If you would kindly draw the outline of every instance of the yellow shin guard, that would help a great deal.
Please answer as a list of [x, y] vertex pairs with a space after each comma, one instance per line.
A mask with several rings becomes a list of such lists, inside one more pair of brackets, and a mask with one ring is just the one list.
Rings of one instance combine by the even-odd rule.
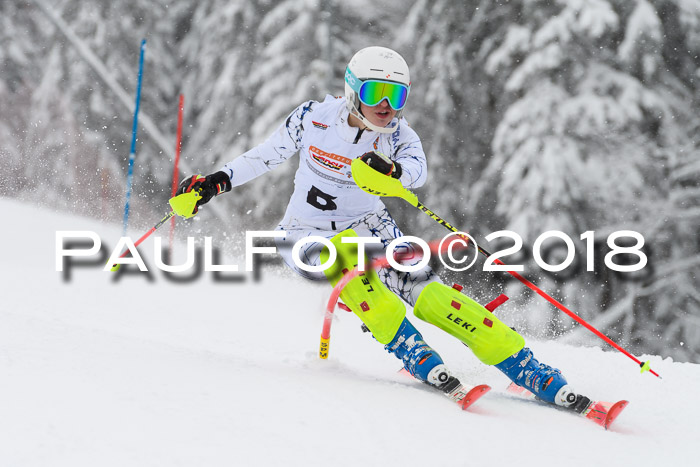
[[[385, 345], [393, 339], [405, 317], [406, 311], [403, 302], [383, 284], [374, 270], [369, 270], [348, 282], [339, 296], [342, 300], [367, 326], [377, 341]], [[339, 282], [343, 275], [356, 267], [357, 263], [357, 245], [352, 243], [342, 243], [341, 239], [345, 237], [358, 237], [355, 231], [348, 229], [336, 235], [330, 240], [336, 248], [338, 254], [334, 265], [323, 272], [334, 287]], [[329, 253], [325, 247], [321, 254], [321, 263], [328, 261]]]
[[479, 360], [488, 365], [494, 365], [500, 363], [523, 348], [525, 344], [524, 338], [497, 318], [484, 307], [470, 298], [454, 289], [438, 282], [433, 282], [424, 289], [419, 296], [414, 309], [414, 313], [417, 317], [438, 327], [467, 344]]

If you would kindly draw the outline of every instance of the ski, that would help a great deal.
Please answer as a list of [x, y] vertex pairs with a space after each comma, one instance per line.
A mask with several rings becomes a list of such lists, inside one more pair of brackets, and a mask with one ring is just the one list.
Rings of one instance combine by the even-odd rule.
[[[616, 402], [596, 401], [592, 400], [589, 406], [578, 415], [582, 416], [605, 428], [607, 430], [626, 407], [630, 403], [626, 400], [621, 400]], [[507, 389], [508, 393], [530, 400], [534, 400], [541, 401], [538, 397], [530, 391], [512, 382]]]
[[450, 393], [446, 393], [444, 394], [457, 403], [463, 410], [467, 410], [471, 406], [491, 389], [491, 387], [485, 384], [475, 386], [470, 389], [461, 384], [460, 385], [457, 390], [456, 398], [454, 395], [454, 391]]
[[596, 423], [602, 426], [607, 430], [628, 404], [629, 402], [625, 400], [621, 400], [614, 403], [598, 401], [593, 401], [590, 407], [585, 412], [585, 417], [592, 420]]
[[[443, 392], [437, 388], [433, 388], [439, 391], [451, 400], [455, 402], [460, 406], [462, 410], [466, 410], [474, 404], [479, 399], [489, 391], [490, 391], [491, 387], [485, 384], [476, 385], [472, 387], [466, 386], [460, 383], [457, 387], [448, 392]], [[414, 378], [404, 367], [398, 372], [409, 377]]]

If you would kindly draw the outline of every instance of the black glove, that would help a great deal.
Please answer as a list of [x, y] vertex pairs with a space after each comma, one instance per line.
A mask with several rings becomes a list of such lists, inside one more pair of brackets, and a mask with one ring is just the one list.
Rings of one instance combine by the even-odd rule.
[[194, 175], [184, 180], [180, 183], [176, 194], [181, 194], [189, 192], [193, 190], [198, 191], [201, 197], [197, 202], [194, 212], [198, 212], [198, 207], [210, 201], [213, 197], [231, 190], [232, 186], [229, 176], [224, 171], [220, 171], [205, 177], [198, 175]]
[[368, 152], [359, 157], [360, 159], [373, 169], [379, 172], [397, 179], [401, 178], [402, 172], [402, 168], [397, 162], [393, 161], [383, 154], [371, 151], [373, 152]]

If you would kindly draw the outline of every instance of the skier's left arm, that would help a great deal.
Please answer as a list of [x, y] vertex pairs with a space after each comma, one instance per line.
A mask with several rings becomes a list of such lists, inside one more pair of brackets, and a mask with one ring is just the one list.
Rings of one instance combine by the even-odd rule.
[[392, 143], [392, 153], [390, 157], [400, 168], [400, 176], [398, 177], [404, 187], [413, 189], [421, 187], [427, 181], [427, 165], [426, 156], [423, 150], [421, 140], [413, 129], [409, 127], [405, 120], [402, 119], [401, 124], [397, 130], [398, 135], [392, 135], [391, 139]]

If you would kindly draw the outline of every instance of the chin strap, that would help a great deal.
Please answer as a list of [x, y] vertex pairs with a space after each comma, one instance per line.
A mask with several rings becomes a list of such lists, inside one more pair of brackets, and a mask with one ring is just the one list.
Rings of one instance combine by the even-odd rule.
[[393, 133], [398, 128], [399, 122], [396, 118], [396, 123], [389, 127], [379, 127], [373, 124], [361, 114], [361, 113], [354, 105], [350, 112], [350, 114], [354, 116], [360, 120], [362, 124], [371, 130], [376, 132], [388, 134]]

